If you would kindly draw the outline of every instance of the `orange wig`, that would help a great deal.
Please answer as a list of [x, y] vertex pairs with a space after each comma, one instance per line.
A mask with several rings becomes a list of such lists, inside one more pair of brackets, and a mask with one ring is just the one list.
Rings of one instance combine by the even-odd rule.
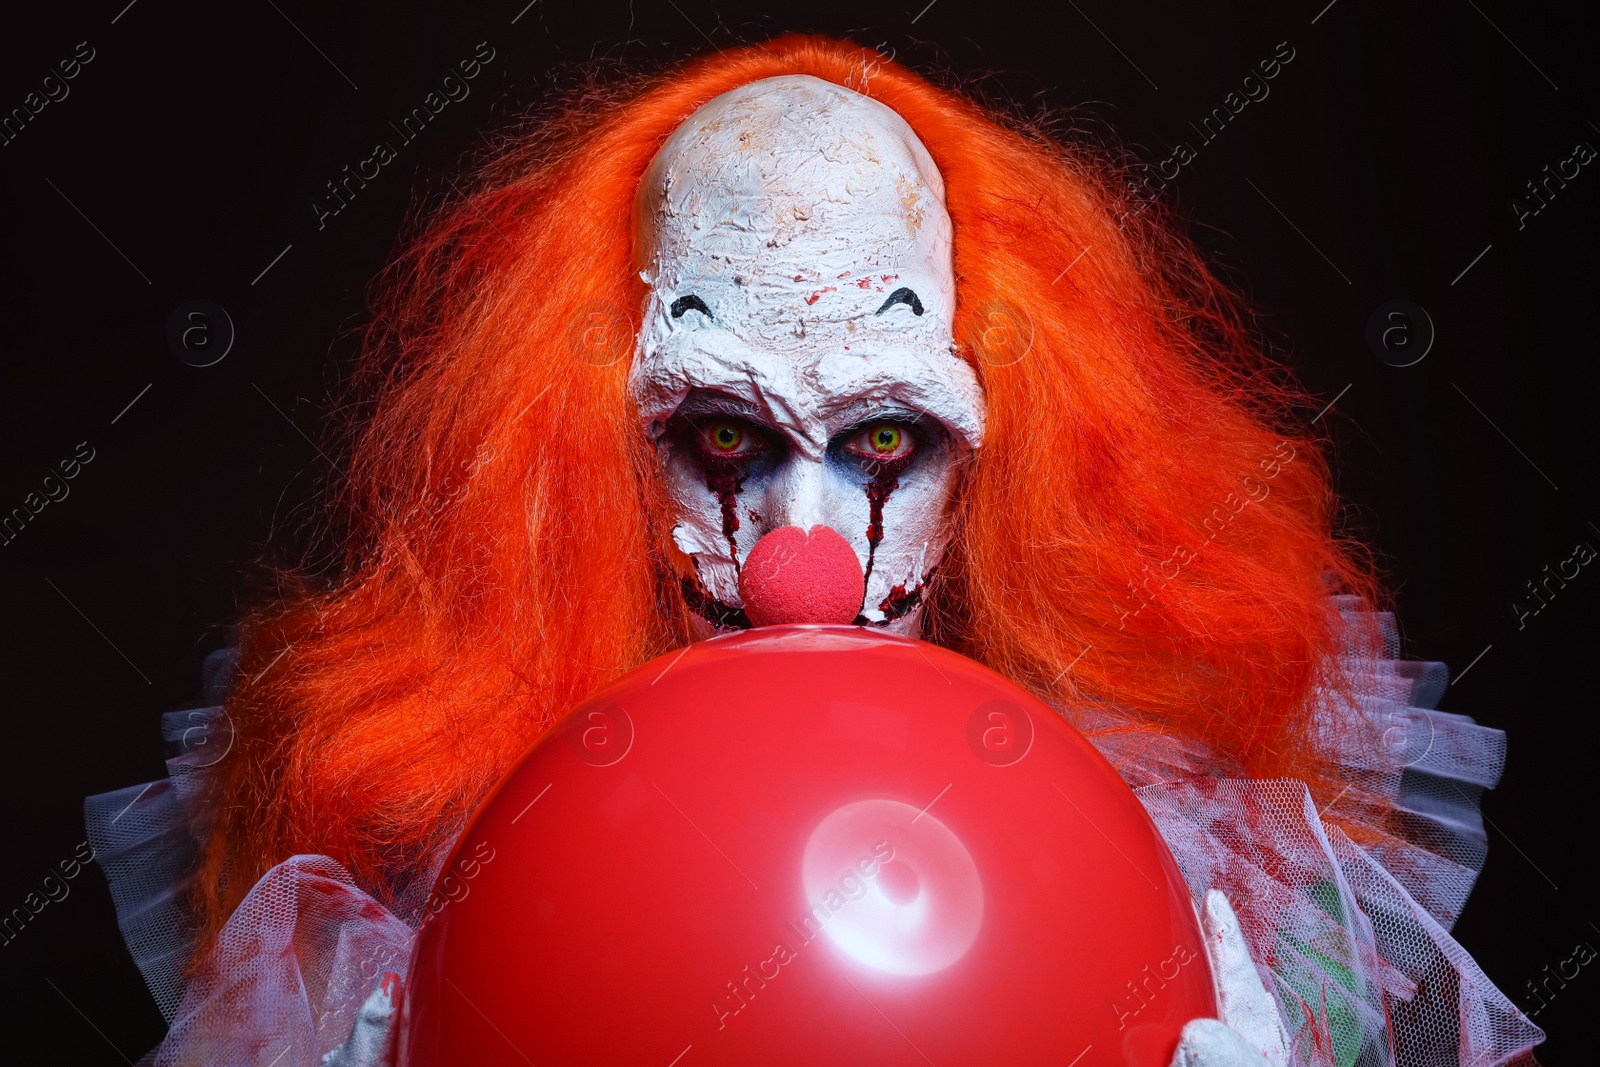
[[209, 936], [267, 868], [298, 852], [332, 855], [380, 899], [395, 900], [519, 754], [583, 696], [647, 659], [691, 639], [657, 461], [626, 387], [631, 341], [644, 296], [631, 239], [635, 187], [662, 141], [701, 104], [744, 83], [779, 75], [810, 74], [879, 99], [910, 123], [943, 174], [954, 232], [958, 342], [979, 373], [988, 406], [985, 444], [963, 475], [950, 553], [929, 594], [923, 632], [1069, 708], [1113, 709], [1147, 729], [1182, 732], [1231, 757], [1238, 773], [1322, 781], [1310, 697], [1339, 638], [1329, 591], [1374, 592], [1362, 554], [1330, 536], [1333, 500], [1318, 446], [1281, 428], [1297, 401], [1258, 350], [1234, 299], [1159, 210], [1129, 212], [1118, 170], [1097, 153], [1065, 146], [861, 47], [827, 38], [792, 36], [704, 56], [664, 73], [577, 94], [497, 155], [467, 194], [440, 212], [385, 278], [363, 359], [373, 405], [355, 438], [343, 504], [349, 547], [340, 579], [283, 599], [246, 621], [239, 680], [229, 701], [238, 747], [217, 769], [198, 902]]

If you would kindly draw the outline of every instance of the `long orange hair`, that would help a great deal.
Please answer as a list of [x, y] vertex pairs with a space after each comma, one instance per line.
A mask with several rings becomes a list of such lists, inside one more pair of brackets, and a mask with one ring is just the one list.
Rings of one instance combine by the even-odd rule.
[[1262, 355], [1233, 296], [1158, 208], [1131, 211], [1116, 166], [937, 86], [868, 49], [822, 37], [791, 36], [707, 55], [663, 73], [577, 94], [505, 148], [461, 198], [441, 211], [384, 279], [363, 360], [375, 401], [354, 440], [342, 509], [348, 537], [342, 578], [273, 603], [243, 626], [240, 678], [228, 702], [239, 741], [214, 778], [213, 825], [197, 886], [207, 940], [265, 869], [297, 852], [329, 854], [382, 899], [396, 897], [522, 751], [579, 699], [643, 661], [690, 639], [689, 614], [677, 590], [659, 467], [627, 393], [630, 346], [644, 296], [631, 242], [635, 187], [661, 142], [702, 103], [741, 84], [778, 75], [811, 74], [879, 99], [910, 123], [943, 173], [954, 232], [958, 340], [982, 380], [989, 408], [985, 445], [968, 468], [954, 509], [955, 542], [929, 596], [924, 632], [1067, 707], [1117, 708], [1149, 728], [1184, 732], [1233, 757], [1244, 774], [1323, 780], [1309, 698], [1339, 637], [1329, 591], [1374, 592], [1362, 555], [1330, 535], [1333, 501], [1318, 445], [1282, 428], [1298, 400]]

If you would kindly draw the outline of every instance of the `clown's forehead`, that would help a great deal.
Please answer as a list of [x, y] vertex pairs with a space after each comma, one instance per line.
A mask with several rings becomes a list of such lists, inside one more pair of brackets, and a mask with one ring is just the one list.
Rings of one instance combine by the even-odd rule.
[[696, 388], [742, 398], [768, 419], [821, 447], [851, 405], [874, 398], [908, 406], [938, 418], [964, 442], [976, 448], [982, 433], [982, 398], [976, 375], [953, 351], [954, 284], [951, 230], [938, 169], [910, 127], [892, 109], [850, 90], [810, 76], [785, 76], [748, 84], [706, 103], [668, 138], [641, 180], [636, 217], [644, 280], [651, 288], [638, 345], [634, 390], [647, 425], [658, 434], [667, 416]]
[[[869, 296], [881, 288], [911, 287], [923, 303], [947, 304], [951, 296], [950, 223], [944, 207], [942, 179], [924, 147], [904, 120], [885, 105], [843, 87], [809, 76], [787, 76], [750, 83], [714, 99], [695, 112], [665, 143], [641, 182], [638, 216], [648, 282], [665, 289], [698, 288], [753, 287], [802, 297], [794, 316], [820, 321], [879, 306]], [[848, 286], [858, 289], [853, 299], [823, 298]], [[729, 317], [744, 309], [725, 307]]]

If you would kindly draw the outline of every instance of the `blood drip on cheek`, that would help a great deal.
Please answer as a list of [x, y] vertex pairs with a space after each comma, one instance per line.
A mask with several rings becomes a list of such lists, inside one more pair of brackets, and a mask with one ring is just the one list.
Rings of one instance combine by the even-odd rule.
[[741, 570], [735, 535], [741, 525], [736, 508], [736, 497], [742, 486], [743, 475], [736, 471], [725, 471], [707, 470], [707, 487], [719, 498], [722, 520], [722, 533], [728, 544], [731, 558], [736, 571]]
[[883, 508], [890, 496], [898, 487], [898, 471], [884, 471], [873, 478], [865, 485], [865, 491], [870, 507], [869, 524], [866, 531], [869, 548], [869, 558], [864, 573], [865, 579], [870, 579], [875, 559], [876, 548], [883, 538]]

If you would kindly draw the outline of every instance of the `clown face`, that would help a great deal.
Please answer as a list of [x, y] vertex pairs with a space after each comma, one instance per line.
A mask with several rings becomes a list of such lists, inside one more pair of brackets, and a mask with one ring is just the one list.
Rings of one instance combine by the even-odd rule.
[[783, 526], [829, 525], [850, 543], [867, 577], [860, 614], [866, 623], [914, 634], [923, 586], [938, 565], [948, 542], [948, 510], [962, 461], [982, 442], [983, 398], [974, 370], [953, 351], [954, 288], [950, 224], [938, 170], [910, 127], [888, 107], [842, 87], [806, 75], [756, 81], [708, 102], [667, 140], [640, 182], [636, 216], [648, 296], [631, 380], [642, 419], [660, 451], [676, 511], [675, 544], [693, 563], [686, 593], [712, 626], [740, 624], [740, 565], [763, 534]]

